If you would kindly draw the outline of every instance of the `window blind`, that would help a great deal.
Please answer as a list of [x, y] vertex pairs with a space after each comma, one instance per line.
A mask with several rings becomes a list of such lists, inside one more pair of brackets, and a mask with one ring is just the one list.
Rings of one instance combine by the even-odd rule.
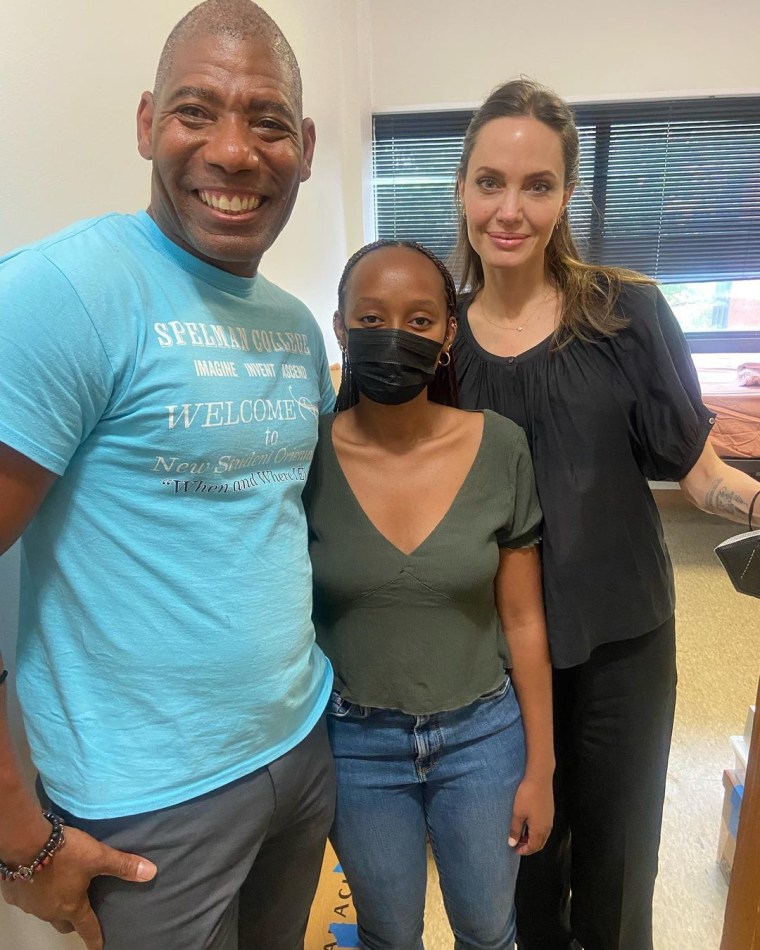
[[[581, 180], [569, 208], [573, 230], [587, 261], [630, 267], [662, 282], [760, 279], [760, 97], [713, 97], [715, 98], [581, 105], [574, 108], [581, 142]], [[446, 258], [456, 240], [455, 174], [470, 110], [424, 113], [384, 114], [374, 116], [374, 188], [378, 237], [418, 239]]]
[[382, 238], [418, 240], [445, 259], [456, 241], [455, 177], [465, 131], [472, 112], [444, 112], [375, 115], [374, 120], [373, 166], [377, 237]]

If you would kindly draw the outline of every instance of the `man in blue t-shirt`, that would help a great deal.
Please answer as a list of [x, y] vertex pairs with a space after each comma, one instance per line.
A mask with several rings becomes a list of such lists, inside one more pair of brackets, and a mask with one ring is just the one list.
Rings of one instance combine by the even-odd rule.
[[300, 496], [316, 442], [318, 414], [332, 406], [332, 388], [320, 331], [305, 306], [257, 273], [260, 261], [290, 217], [299, 187], [309, 176], [315, 140], [313, 121], [302, 117], [300, 73], [292, 50], [274, 22], [250, 0], [207, 0], [182, 19], [165, 42], [152, 92], [143, 93], [137, 115], [139, 152], [153, 164], [149, 211], [88, 220], [7, 256], [0, 267], [0, 553], [22, 537], [22, 582], [17, 660], [19, 700], [47, 806], [44, 815], [23, 783], [9, 737], [4, 687], [0, 685], [0, 875], [4, 899], [68, 932], [76, 929], [89, 948], [157, 950], [291, 950], [301, 947], [333, 809], [333, 772], [322, 715], [332, 683], [331, 669], [314, 641], [306, 526]]

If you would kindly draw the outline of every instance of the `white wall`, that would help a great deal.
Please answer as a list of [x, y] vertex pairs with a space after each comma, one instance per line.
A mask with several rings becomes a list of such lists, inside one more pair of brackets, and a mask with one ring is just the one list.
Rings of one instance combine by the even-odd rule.
[[[85, 217], [111, 210], [131, 211], [148, 205], [150, 166], [137, 155], [134, 116], [141, 91], [152, 86], [155, 67], [164, 38], [174, 24], [193, 4], [187, 0], [131, 0], [127, 10], [114, 0], [69, 0], [65, 4], [44, 0], [36, 4], [5, 4], [0, 49], [0, 114], [4, 119], [0, 140], [0, 253]], [[359, 35], [357, 0], [322, 0], [308, 4], [293, 0], [270, 0], [265, 6], [287, 34], [304, 72], [304, 110], [316, 120], [318, 140], [312, 179], [303, 185], [289, 225], [262, 265], [262, 272], [305, 300], [325, 328], [330, 326], [339, 274], [347, 254], [349, 234], [353, 247], [363, 239], [360, 206], [361, 128], [369, 128], [369, 86], [366, 43]]]
[[760, 4], [755, 0], [638, 0], [575, 0], [566, 4], [553, 0], [413, 0], [377, 0], [369, 6], [372, 43], [372, 103], [374, 112], [436, 105], [470, 106], [479, 102], [500, 82], [524, 73], [554, 88], [566, 98], [583, 101], [626, 97], [760, 91], [760, 62], [756, 45], [760, 30]]

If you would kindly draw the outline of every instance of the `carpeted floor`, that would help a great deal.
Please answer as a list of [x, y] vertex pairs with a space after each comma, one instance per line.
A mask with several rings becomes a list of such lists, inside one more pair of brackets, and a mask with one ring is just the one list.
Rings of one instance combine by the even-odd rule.
[[[689, 507], [677, 491], [659, 492], [665, 530], [675, 568], [678, 600], [679, 693], [668, 780], [658, 883], [655, 898], [655, 950], [718, 950], [727, 888], [715, 861], [723, 798], [722, 771], [735, 765], [729, 737], [743, 732], [747, 708], [755, 699], [760, 668], [760, 601], [736, 594], [712, 551], [716, 544], [742, 529]], [[434, 865], [431, 860], [425, 935], [426, 950], [449, 950], [454, 945], [440, 896]]]

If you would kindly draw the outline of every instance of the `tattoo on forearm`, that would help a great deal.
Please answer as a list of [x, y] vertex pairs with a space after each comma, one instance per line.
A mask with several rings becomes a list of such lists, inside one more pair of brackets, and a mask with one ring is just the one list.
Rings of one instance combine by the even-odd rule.
[[724, 480], [719, 478], [708, 488], [705, 498], [706, 508], [717, 513], [732, 515], [741, 514], [746, 508], [746, 504], [742, 496], [725, 485]]

